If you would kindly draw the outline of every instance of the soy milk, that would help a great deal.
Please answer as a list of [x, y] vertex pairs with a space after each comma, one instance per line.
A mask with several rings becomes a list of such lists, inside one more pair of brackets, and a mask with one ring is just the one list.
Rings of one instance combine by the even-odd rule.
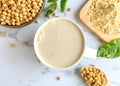
[[35, 50], [36, 48], [38, 58], [44, 63], [55, 68], [65, 68], [71, 66], [77, 62], [81, 57], [81, 55], [83, 52], [84, 44], [84, 40], [83, 35], [81, 31], [77, 25], [70, 21], [65, 19], [55, 19], [55, 20], [48, 22], [44, 24], [40, 27], [41, 29], [36, 33], [35, 44]]

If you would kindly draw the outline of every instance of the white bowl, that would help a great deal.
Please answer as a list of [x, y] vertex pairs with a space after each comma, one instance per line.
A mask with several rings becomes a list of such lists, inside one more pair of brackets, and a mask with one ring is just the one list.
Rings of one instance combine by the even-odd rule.
[[[72, 20], [64, 18], [53, 18], [55, 19], [51, 19], [46, 22], [40, 26], [35, 35], [34, 40], [34, 49], [37, 56], [40, 61], [47, 66], [54, 69], [59, 70], [64, 70], [72, 68], [79, 63], [79, 62], [83, 56], [83, 54], [85, 50], [85, 46], [86, 44], [84, 35], [82, 30], [81, 29], [81, 28], [77, 23]], [[41, 28], [45, 26], [47, 24], [52, 21], [56, 21], [60, 19], [64, 19], [70, 22], [71, 22], [77, 26], [81, 32], [81, 34], [83, 38], [83, 45], [82, 54], [80, 56], [79, 60], [76, 62], [71, 66], [63, 68], [59, 68], [52, 66], [48, 64], [46, 64], [48, 63], [44, 61], [39, 54], [38, 50], [37, 49], [37, 44], [36, 46], [37, 42], [36, 44], [37, 40], [37, 35], [42, 29]]]

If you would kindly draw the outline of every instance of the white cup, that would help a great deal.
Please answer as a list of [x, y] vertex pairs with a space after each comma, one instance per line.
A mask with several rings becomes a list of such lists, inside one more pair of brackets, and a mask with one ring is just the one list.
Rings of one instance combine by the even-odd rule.
[[[37, 31], [35, 36], [34, 39], [34, 49], [37, 56], [40, 61], [47, 66], [54, 69], [61, 70], [65, 70], [73, 67], [79, 63], [82, 58], [82, 57], [86, 57], [92, 59], [96, 59], [97, 50], [90, 48], [86, 46], [86, 42], [85, 37], [83, 31], [82, 31], [80, 26], [75, 22], [72, 20], [64, 18], [55, 18], [50, 20], [49, 20], [46, 22], [41, 26], [40, 27]], [[52, 65], [47, 64], [47, 62], [45, 62], [42, 58], [42, 56], [41, 58], [37, 49], [37, 42], [36, 44], [37, 40], [36, 42], [37, 38], [37, 34], [41, 31], [41, 28], [49, 22], [54, 20], [54, 21], [58, 19], [64, 19], [69, 21], [73, 23], [78, 27], [79, 27], [79, 28], [81, 32], [83, 37], [83, 42], [84, 40], [83, 44], [84, 42], [82, 52], [81, 56], [80, 56], [78, 61], [76, 62], [71, 66], [64, 68], [57, 68], [54, 66], [50, 66]]]

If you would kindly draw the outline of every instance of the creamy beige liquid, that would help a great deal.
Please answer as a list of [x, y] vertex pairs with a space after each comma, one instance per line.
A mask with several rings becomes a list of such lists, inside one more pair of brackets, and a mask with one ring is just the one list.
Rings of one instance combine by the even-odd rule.
[[79, 60], [83, 51], [84, 43], [83, 35], [82, 35], [81, 31], [80, 31], [78, 26], [68, 20], [62, 19], [58, 19], [53, 21], [52, 21], [44, 25], [38, 33], [37, 36], [37, 41], [36, 39], [37, 46], [37, 50], [39, 54], [39, 56], [38, 57], [46, 64], [56, 68], [64, 68], [68, 67], [72, 65]]

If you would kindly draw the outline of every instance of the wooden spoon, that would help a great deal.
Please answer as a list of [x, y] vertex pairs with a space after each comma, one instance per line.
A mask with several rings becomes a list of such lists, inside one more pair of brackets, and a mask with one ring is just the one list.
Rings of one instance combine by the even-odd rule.
[[[111, 86], [107, 77], [105, 73], [96, 67], [94, 66], [86, 66], [82, 68], [80, 72], [82, 77], [83, 77], [83, 78], [87, 83], [89, 86], [91, 86], [89, 82], [86, 80], [85, 79], [83, 72], [84, 69], [88, 69], [89, 68], [98, 70], [99, 72], [105, 75], [105, 81], [106, 79], [105, 86]], [[101, 86], [103, 86], [102, 84]]]

